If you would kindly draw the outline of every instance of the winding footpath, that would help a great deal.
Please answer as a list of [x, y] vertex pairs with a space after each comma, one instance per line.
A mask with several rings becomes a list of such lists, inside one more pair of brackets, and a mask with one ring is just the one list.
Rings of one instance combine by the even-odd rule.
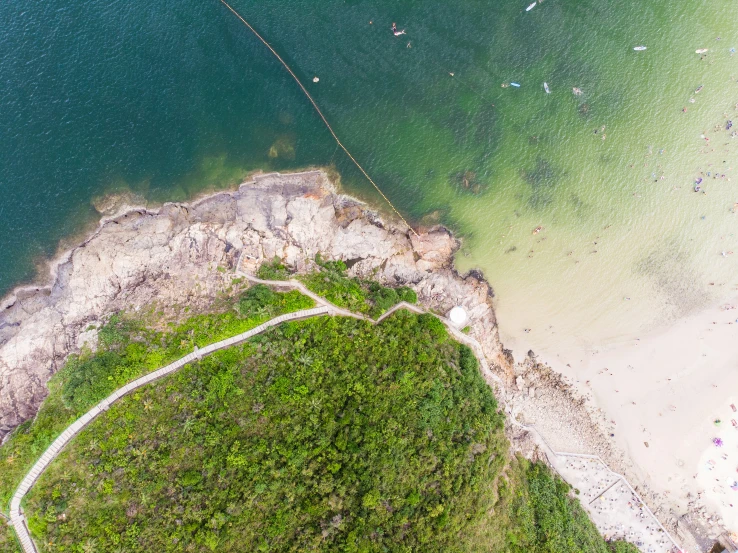
[[278, 316], [250, 330], [232, 337], [209, 345], [193, 352], [166, 366], [137, 379], [117, 390], [93, 407], [68, 427], [62, 433], [46, 450], [20, 483], [11, 501], [10, 510], [10, 521], [15, 531], [24, 553], [37, 553], [36, 547], [31, 537], [21, 507], [22, 500], [44, 471], [70, 441], [91, 422], [100, 415], [107, 411], [114, 402], [133, 391], [152, 382], [175, 372], [187, 364], [199, 360], [212, 353], [242, 343], [248, 339], [284, 322], [304, 319], [333, 313], [331, 308], [323, 304], [318, 307], [299, 311]]
[[[49, 465], [69, 442], [93, 420], [108, 410], [115, 401], [135, 390], [174, 372], [186, 365], [214, 352], [242, 343], [250, 338], [284, 322], [301, 320], [324, 315], [350, 317], [377, 324], [398, 310], [405, 309], [417, 314], [432, 314], [442, 321], [453, 337], [473, 350], [485, 374], [490, 375], [501, 388], [503, 382], [490, 371], [480, 344], [473, 338], [463, 333], [446, 318], [406, 302], [399, 302], [376, 320], [338, 307], [310, 290], [299, 280], [274, 281], [258, 279], [239, 270], [241, 263], [238, 259], [236, 274], [253, 283], [296, 290], [313, 299], [318, 307], [281, 315], [243, 333], [199, 349], [164, 367], [135, 380], [112, 393], [69, 426], [46, 450], [22, 480], [11, 501], [10, 510], [10, 524], [14, 529], [24, 553], [39, 553], [29, 532], [21, 506], [24, 497]], [[666, 553], [674, 550], [682, 551], [623, 476], [612, 472], [601, 458], [594, 456], [555, 452], [535, 428], [521, 424], [516, 420], [512, 409], [505, 404], [502, 394], [497, 393], [511, 423], [530, 432], [548, 458], [551, 465], [572, 487], [586, 491], [581, 503], [590, 514], [602, 533], [611, 537], [626, 537], [646, 553]], [[598, 499], [601, 503], [609, 492], [613, 496], [617, 491], [618, 497], [610, 498], [606, 515], [601, 506], [592, 504]], [[604, 523], [601, 517], [605, 514], [610, 521], [617, 512], [617, 526]], [[641, 509], [630, 508], [636, 502]], [[572, 460], [581, 460], [578, 464]], [[594, 496], [590, 502], [584, 502]]]

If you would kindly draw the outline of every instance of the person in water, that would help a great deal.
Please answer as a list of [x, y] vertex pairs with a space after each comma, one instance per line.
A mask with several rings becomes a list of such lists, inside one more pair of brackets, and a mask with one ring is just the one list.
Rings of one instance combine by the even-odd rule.
[[393, 21], [392, 27], [392, 31], [395, 37], [396, 36], [400, 36], [406, 34], [406, 32], [404, 29], [400, 31], [397, 30], [396, 22], [395, 24]]

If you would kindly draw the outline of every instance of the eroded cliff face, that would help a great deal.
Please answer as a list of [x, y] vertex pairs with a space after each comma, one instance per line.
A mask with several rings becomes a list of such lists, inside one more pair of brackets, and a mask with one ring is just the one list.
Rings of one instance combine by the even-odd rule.
[[393, 285], [409, 285], [417, 292], [420, 303], [443, 314], [456, 305], [463, 305], [470, 316], [471, 333], [481, 344], [493, 370], [510, 369], [499, 342], [489, 286], [475, 275], [460, 276], [452, 268], [452, 257], [458, 245], [449, 232], [439, 226], [417, 236], [383, 219], [356, 200], [336, 193], [322, 171], [288, 175], [266, 174], [242, 185], [238, 191], [220, 193], [190, 204], [167, 204], [157, 211], [138, 209], [105, 221], [91, 237], [70, 252], [57, 266], [51, 286], [19, 289], [0, 302], [0, 439], [35, 414], [46, 393], [46, 382], [62, 366], [66, 357], [88, 343], [94, 347], [95, 332], [86, 330], [114, 312], [144, 310], [155, 304], [161, 306], [184, 305], [203, 309], [232, 281], [237, 264], [242, 271], [254, 273], [263, 261], [278, 257], [301, 273], [312, 269], [315, 254], [350, 262], [350, 273]]

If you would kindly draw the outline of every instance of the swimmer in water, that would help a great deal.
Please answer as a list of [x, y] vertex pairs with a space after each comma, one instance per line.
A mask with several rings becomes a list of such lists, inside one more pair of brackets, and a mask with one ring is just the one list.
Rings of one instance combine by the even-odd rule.
[[404, 29], [400, 31], [397, 30], [396, 22], [395, 24], [393, 21], [392, 27], [392, 31], [395, 37], [400, 36], [406, 34], [406, 32]]

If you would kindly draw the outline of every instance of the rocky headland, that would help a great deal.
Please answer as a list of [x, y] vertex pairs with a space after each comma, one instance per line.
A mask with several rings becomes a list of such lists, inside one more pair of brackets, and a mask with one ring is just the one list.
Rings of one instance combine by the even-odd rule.
[[[509, 416], [508, 433], [513, 449], [529, 456], [540, 456], [540, 449], [524, 425], [535, 425], [554, 450], [598, 454], [614, 469], [637, 483], [642, 481], [629, 460], [608, 441], [608, 429], [600, 412], [557, 373], [537, 361], [533, 353], [517, 364], [500, 343], [494, 311], [492, 289], [479, 273], [459, 274], [452, 263], [460, 244], [442, 225], [418, 230], [418, 234], [387, 219], [358, 200], [339, 193], [323, 171], [258, 175], [235, 190], [220, 192], [190, 203], [168, 203], [157, 209], [127, 208], [102, 220], [93, 235], [52, 262], [48, 285], [20, 287], [0, 301], [0, 440], [20, 424], [34, 416], [47, 393], [46, 383], [72, 353], [97, 345], [97, 326], [116, 311], [149, 312], [153, 309], [170, 321], [186, 306], [190, 313], [207, 309], [217, 297], [231, 287], [238, 271], [254, 274], [262, 263], [277, 257], [299, 274], [315, 269], [315, 254], [345, 261], [351, 275], [369, 278], [390, 286], [408, 285], [416, 291], [420, 305], [442, 315], [458, 304], [469, 314], [469, 334], [480, 343], [490, 369], [484, 376], [493, 388]], [[642, 485], [640, 491], [669, 524], [669, 505]]]
[[351, 274], [371, 278], [387, 284], [412, 286], [423, 305], [443, 314], [456, 305], [464, 305], [473, 323], [471, 331], [496, 371], [510, 370], [499, 341], [489, 285], [477, 274], [461, 276], [453, 270], [453, 255], [459, 244], [445, 228], [435, 227], [416, 234], [386, 221], [357, 200], [337, 193], [322, 171], [288, 175], [261, 175], [234, 191], [221, 192], [188, 204], [166, 204], [159, 209], [131, 208], [103, 220], [93, 235], [54, 262], [49, 285], [18, 288], [0, 302], [0, 438], [24, 421], [33, 417], [46, 394], [46, 382], [63, 364], [68, 355], [96, 342], [95, 326], [113, 312], [148, 309], [155, 304], [162, 312], [171, 314], [173, 307], [186, 305], [195, 310], [205, 308], [230, 285], [238, 262], [242, 271], [254, 273], [261, 263], [277, 257], [298, 272], [310, 271], [316, 254], [346, 261]]

